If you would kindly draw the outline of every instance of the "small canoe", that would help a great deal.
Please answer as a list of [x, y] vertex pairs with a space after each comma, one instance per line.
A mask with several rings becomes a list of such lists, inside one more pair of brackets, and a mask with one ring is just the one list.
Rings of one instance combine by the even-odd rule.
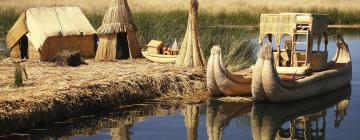
[[252, 70], [250, 69], [246, 69], [236, 72], [232, 73], [228, 71], [223, 63], [222, 59], [223, 59], [220, 46], [214, 46], [211, 51], [211, 53], [207, 66], [207, 85], [208, 89], [212, 92], [213, 96], [225, 95], [226, 96], [238, 96], [251, 95], [251, 86], [252, 78], [251, 74]]
[[[351, 83], [352, 75], [352, 66], [351, 57], [348, 46], [339, 34], [337, 37], [337, 48], [336, 53], [332, 61], [328, 62], [326, 70], [311, 73], [311, 74], [300, 79], [292, 81], [287, 81], [281, 80], [278, 73], [275, 68], [273, 59], [273, 55], [271, 46], [265, 47], [265, 59], [262, 67], [261, 76], [253, 76], [253, 80], [259, 82], [256, 84], [261, 86], [252, 86], [253, 96], [258, 96], [262, 97], [266, 96], [266, 99], [272, 102], [284, 102], [298, 100], [317, 95], [331, 91], [348, 85]], [[256, 71], [258, 72], [253, 73], [260, 73], [260, 71]], [[256, 98], [255, 98], [255, 100], [261, 100]], [[257, 67], [261, 67], [259, 64]]]
[[153, 62], [162, 63], [175, 63], [178, 57], [178, 55], [170, 55], [154, 54], [150, 53], [146, 51], [142, 51], [143, 56], [147, 59]]

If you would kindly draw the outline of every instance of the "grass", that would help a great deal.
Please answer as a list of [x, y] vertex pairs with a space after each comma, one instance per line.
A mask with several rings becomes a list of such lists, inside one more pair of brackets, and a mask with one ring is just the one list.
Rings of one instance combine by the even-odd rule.
[[0, 61], [8, 57], [9, 57], [10, 53], [9, 55], [9, 51], [4, 45], [3, 47], [1, 43], [5, 41], [6, 40], [2, 39], [1, 35], [0, 37]]
[[[200, 10], [203, 12], [215, 13], [219, 12], [223, 12], [230, 13], [236, 11], [247, 11], [250, 13], [257, 13], [263, 9], [268, 9], [272, 11], [278, 11], [284, 9], [323, 9], [336, 8], [344, 12], [352, 12], [360, 10], [360, 5], [358, 4], [359, 0], [199, 0], [200, 6]], [[27, 7], [46, 6], [78, 6], [85, 10], [104, 9], [108, 7], [111, 0], [103, 0], [99, 3], [98, 0], [63, 0], [59, 1], [55, 0], [0, 0], [0, 8], [9, 7], [17, 7], [17, 9], [21, 10]], [[157, 11], [166, 12], [176, 10], [187, 10], [189, 5], [189, 0], [128, 0], [129, 5], [134, 12], [144, 11]], [[253, 8], [256, 7], [257, 9]]]
[[[229, 24], [257, 24], [261, 13], [293, 12], [302, 12], [325, 13], [329, 15], [335, 24], [360, 24], [360, 6], [358, 0], [281, 0], [206, 0], [199, 0], [201, 17], [207, 17], [212, 25], [214, 21], [218, 23], [225, 17], [224, 23]], [[4, 10], [11, 15], [15, 13], [20, 13], [23, 9], [31, 7], [48, 6], [77, 6], [82, 8], [87, 13], [92, 13], [98, 15], [103, 15], [109, 5], [111, 0], [104, 0], [100, 3], [95, 0], [63, 0], [61, 1], [51, 0], [44, 1], [34, 0], [12, 0], [0, 0], [0, 8], [2, 12]], [[135, 14], [140, 13], [138, 14], [149, 12], [160, 13], [164, 13], [178, 11], [187, 11], [189, 6], [189, 0], [135, 0], [137, 1], [128, 0], [130, 7]], [[93, 19], [89, 18], [93, 21], [102, 21], [97, 17]], [[1, 14], [0, 17], [4, 17]]]
[[21, 65], [19, 64], [21, 63], [18, 63], [14, 65], [15, 70], [14, 71], [15, 74], [14, 79], [13, 87], [16, 88], [22, 87], [23, 85], [22, 69]]
[[[208, 23], [201, 23], [202, 28], [200, 28], [200, 42], [204, 52], [206, 60], [209, 57], [212, 46], [217, 44], [222, 46], [225, 55], [225, 59], [229, 65], [234, 65], [237, 67], [243, 67], [247, 66], [253, 62], [253, 59], [247, 59], [249, 58], [253, 58], [253, 51], [254, 43], [250, 41], [252, 36], [249, 31], [240, 29], [212, 28], [203, 27]], [[176, 38], [181, 43], [184, 36], [186, 30], [188, 15], [186, 12], [180, 11], [172, 11], [174, 12], [161, 13], [157, 14], [151, 12], [139, 14], [140, 13], [135, 14], [134, 19], [138, 28], [138, 36], [140, 45], [144, 46], [146, 44], [152, 39], [164, 41], [166, 45], [170, 46]], [[200, 19], [205, 18], [206, 18], [202, 16]]]
[[[238, 54], [244, 52], [252, 55], [251, 51], [254, 47], [253, 43], [249, 42], [250, 38], [242, 38], [250, 35], [247, 31], [236, 29], [207, 28], [208, 26], [227, 25], [258, 25], [260, 13], [293, 12], [302, 12], [325, 13], [330, 16], [332, 24], [360, 24], [360, 7], [355, 0], [299, 0], [289, 0], [285, 1], [277, 0], [224, 0], [220, 1], [216, 0], [200, 0], [200, 14], [199, 12], [200, 24], [201, 42], [205, 56], [208, 58], [212, 45], [217, 44], [221, 45], [223, 49], [229, 64], [231, 59], [235, 63], [239, 63], [241, 57], [245, 58], [250, 56]], [[153, 39], [164, 41], [167, 45], [171, 45], [175, 38], [181, 42], [185, 32], [188, 14], [187, 11], [189, 2], [187, 0], [183, 1], [167, 0], [139, 0], [128, 2], [133, 12], [133, 18], [138, 27], [138, 36], [141, 47]], [[25, 4], [19, 0], [0, 0], [0, 24], [0, 31], [7, 32], [16, 20], [20, 13], [25, 7], [48, 6], [77, 6], [81, 7], [91, 23], [96, 30], [101, 25], [102, 17], [107, 9], [110, 0], [106, 0], [101, 3], [99, 3], [94, 0], [74, 0], [52, 1], [47, 1], [27, 0]]]

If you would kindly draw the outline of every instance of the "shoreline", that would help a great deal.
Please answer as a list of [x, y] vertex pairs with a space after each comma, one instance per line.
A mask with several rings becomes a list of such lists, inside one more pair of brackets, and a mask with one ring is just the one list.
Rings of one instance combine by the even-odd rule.
[[[141, 68], [142, 70], [136, 70], [133, 72], [125, 72], [115, 77], [105, 77], [101, 76], [103, 73], [99, 73], [99, 79], [90, 78], [90, 80], [86, 78], [75, 78], [72, 80], [82, 80], [76, 85], [72, 85], [73, 81], [68, 81], [67, 85], [62, 87], [55, 86], [42, 89], [37, 87], [49, 85], [40, 85], [49, 83], [49, 79], [42, 82], [34, 83], [28, 82], [31, 80], [42, 80], [38, 78], [45, 78], [47, 74], [37, 77], [34, 71], [39, 64], [30, 63], [25, 65], [30, 79], [25, 80], [25, 87], [17, 89], [12, 89], [8, 86], [12, 80], [0, 82], [0, 91], [3, 95], [0, 95], [0, 126], [12, 126], [8, 128], [0, 128], [0, 132], [5, 133], [22, 129], [27, 129], [31, 127], [46, 124], [50, 122], [59, 121], [99, 111], [105, 111], [117, 106], [138, 103], [161, 97], [180, 97], [188, 95], [197, 95], [201, 96], [201, 91], [206, 91], [205, 75], [203, 70], [186, 70], [178, 68], [170, 68], [174, 65], [163, 65], [151, 63], [144, 60], [136, 60], [136, 63], [143, 63], [147, 66]], [[62, 70], [66, 73], [77, 70], [87, 69], [97, 67], [101, 69], [99, 66], [92, 66], [94, 62], [90, 62], [89, 66], [80, 66], [80, 68], [57, 67], [54, 69]], [[108, 63], [102, 63], [100, 66], [117, 67], [121, 66], [126, 67], [133, 65], [127, 61]], [[54, 67], [46, 63], [39, 67], [45, 71], [49, 71], [50, 75], [58, 76], [58, 74], [52, 73]], [[1, 70], [0, 75], [5, 74], [4, 71], [14, 69], [11, 65], [0, 62]], [[65, 76], [74, 76], [70, 74], [64, 76], [58, 79], [66, 81]], [[14, 73], [8, 71], [7, 74], [9, 78]], [[54, 79], [54, 83], [63, 84], [59, 82]], [[153, 71], [155, 72], [144, 73], [144, 71]], [[104, 69], [104, 73], [110, 72]], [[1, 78], [7, 78], [1, 75]], [[78, 74], [74, 71], [74, 75]]]
[[[204, 26], [202, 27], [209, 28], [219, 28], [236, 29], [244, 29], [255, 30], [259, 28], [259, 26], [257, 25], [211, 25], [209, 26]], [[338, 24], [334, 25], [328, 25], [328, 28], [333, 29], [360, 29], [360, 24], [353, 24], [347, 25]]]
[[[247, 29], [251, 30], [258, 29], [259, 27], [259, 25], [212, 25], [208, 26], [202, 26], [199, 28], [219, 28], [236, 29]], [[360, 24], [336, 24], [332, 25], [328, 25], [328, 28], [333, 29], [360, 29]], [[7, 32], [0, 32], [0, 41], [5, 41], [5, 39]]]

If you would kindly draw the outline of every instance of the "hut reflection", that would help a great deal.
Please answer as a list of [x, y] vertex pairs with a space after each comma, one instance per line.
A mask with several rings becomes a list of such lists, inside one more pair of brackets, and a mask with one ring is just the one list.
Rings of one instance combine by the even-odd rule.
[[211, 140], [219, 140], [223, 137], [224, 130], [228, 125], [231, 120], [239, 116], [242, 116], [249, 113], [250, 112], [252, 107], [252, 103], [235, 103], [227, 102], [213, 101], [209, 101], [207, 104], [207, 122], [206, 120], [208, 139]]
[[111, 132], [112, 140], [130, 140], [131, 138], [131, 132], [129, 131], [132, 126], [132, 124], [128, 124], [130, 125], [121, 125], [116, 128], [111, 128]]
[[324, 95], [292, 103], [279, 104], [261, 103], [255, 103], [252, 109], [251, 115], [253, 138], [257, 140], [289, 139], [325, 139], [326, 129], [326, 118], [327, 109], [336, 106], [335, 115], [335, 127], [338, 127], [346, 114], [346, 110], [349, 104], [351, 92], [351, 87], [347, 87]]
[[24, 131], [24, 134], [18, 135], [12, 135], [8, 137], [11, 139], [17, 140], [30, 139], [54, 139], [63, 140], [72, 139], [73, 136], [87, 136], [98, 135], [104, 132], [100, 131], [107, 128], [110, 129], [109, 135], [112, 137], [112, 140], [130, 140], [133, 133], [130, 131], [133, 126], [133, 124], [144, 121], [150, 117], [167, 116], [176, 114], [181, 105], [174, 103], [152, 103], [150, 104], [146, 104], [120, 107], [119, 110], [109, 113], [99, 114], [98, 116], [92, 115], [75, 118], [62, 122], [58, 122], [53, 125], [46, 127], [46, 132], [40, 131], [28, 132], [31, 134], [23, 135], [29, 133]]
[[184, 116], [185, 125], [187, 130], [187, 140], [197, 140], [198, 134], [197, 136], [197, 131], [199, 123], [200, 109], [201, 108], [197, 105], [185, 105], [185, 106], [182, 111]]

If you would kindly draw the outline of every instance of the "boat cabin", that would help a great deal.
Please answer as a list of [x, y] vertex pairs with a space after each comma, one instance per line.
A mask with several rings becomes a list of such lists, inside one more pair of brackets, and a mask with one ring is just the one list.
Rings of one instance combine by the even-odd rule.
[[[279, 14], [262, 14], [260, 21], [260, 29], [259, 44], [262, 45], [270, 44], [273, 46], [274, 60], [279, 73], [298, 74], [304, 74], [307, 70], [316, 71], [326, 70], [328, 53], [327, 49], [328, 41], [328, 19], [327, 15], [322, 14], [300, 13], [281, 13]], [[317, 42], [314, 47], [313, 42]]]
[[162, 41], [152, 40], [146, 45], [146, 48], [149, 53], [156, 54], [161, 54], [162, 52], [162, 48], [166, 47], [165, 46], [165, 45]]

